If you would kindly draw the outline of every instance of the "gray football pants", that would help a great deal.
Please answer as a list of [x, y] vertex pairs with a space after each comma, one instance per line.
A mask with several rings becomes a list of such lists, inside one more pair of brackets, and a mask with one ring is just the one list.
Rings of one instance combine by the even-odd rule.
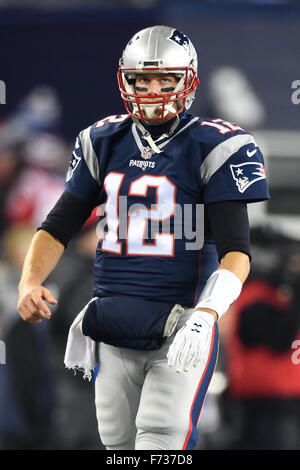
[[114, 347], [103, 343], [99, 344], [99, 371], [95, 383], [95, 399], [99, 433], [103, 444], [109, 450], [143, 450], [147, 449], [172, 450], [192, 450], [195, 446], [197, 439], [197, 424], [208, 387], [211, 378], [216, 364], [218, 351], [218, 328], [215, 324], [210, 348], [207, 352], [207, 363], [202, 363], [188, 372], [177, 373], [174, 368], [168, 366], [166, 357], [169, 346], [173, 340], [176, 333], [193, 311], [187, 308], [180, 319], [173, 335], [169, 337], [161, 348], [155, 351], [139, 351]]

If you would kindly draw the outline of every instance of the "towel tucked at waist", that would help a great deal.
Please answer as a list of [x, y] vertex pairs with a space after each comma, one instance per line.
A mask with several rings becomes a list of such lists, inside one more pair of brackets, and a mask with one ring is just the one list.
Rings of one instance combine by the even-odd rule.
[[66, 368], [73, 369], [76, 374], [76, 370], [83, 372], [83, 378], [91, 381], [93, 369], [97, 366], [96, 351], [96, 342], [89, 337], [83, 335], [81, 327], [83, 317], [90, 303], [94, 301], [96, 298], [91, 299], [81, 312], [75, 318], [69, 330], [64, 360]]

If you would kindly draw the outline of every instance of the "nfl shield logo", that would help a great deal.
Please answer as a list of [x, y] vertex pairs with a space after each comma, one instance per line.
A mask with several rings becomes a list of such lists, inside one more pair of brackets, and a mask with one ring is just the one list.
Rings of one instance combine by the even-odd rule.
[[146, 147], [145, 149], [144, 147], [141, 153], [141, 157], [145, 159], [150, 159], [152, 156], [152, 152], [150, 148], [151, 147]]

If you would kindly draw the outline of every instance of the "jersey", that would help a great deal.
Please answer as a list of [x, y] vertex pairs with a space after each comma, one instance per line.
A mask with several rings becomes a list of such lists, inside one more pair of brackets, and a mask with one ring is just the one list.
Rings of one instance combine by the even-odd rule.
[[269, 198], [264, 168], [263, 156], [252, 135], [235, 124], [219, 119], [202, 118], [186, 112], [180, 115], [179, 125], [170, 133], [174, 119], [164, 125], [146, 126], [160, 152], [156, 154], [149, 146], [140, 129], [128, 114], [110, 116], [95, 123], [78, 134], [66, 179], [65, 190], [77, 197], [101, 207], [103, 212], [98, 220], [104, 234], [99, 240], [94, 267], [94, 294], [107, 296], [126, 295], [177, 303], [189, 307], [194, 306], [208, 278], [219, 264], [213, 238], [203, 216], [203, 205], [215, 202], [233, 200], [257, 201]]

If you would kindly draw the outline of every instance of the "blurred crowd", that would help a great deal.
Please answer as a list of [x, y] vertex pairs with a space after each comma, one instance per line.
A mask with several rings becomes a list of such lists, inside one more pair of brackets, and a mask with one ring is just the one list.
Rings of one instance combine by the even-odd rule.
[[34, 89], [25, 97], [13, 114], [0, 124], [0, 338], [5, 344], [6, 354], [5, 365], [0, 365], [0, 449], [89, 449], [102, 447], [98, 436], [93, 399], [93, 383], [88, 383], [65, 369], [63, 361], [68, 329], [73, 319], [90, 298], [92, 291], [92, 272], [94, 256], [98, 240], [95, 228], [96, 218], [93, 214], [65, 252], [58, 266], [46, 283], [58, 300], [58, 307], [54, 309], [51, 321], [34, 324], [26, 324], [17, 313], [17, 288], [25, 255], [34, 233], [63, 191], [66, 171], [74, 142], [68, 143], [60, 133], [61, 108], [55, 91], [46, 85]]
[[238, 299], [220, 321], [220, 334], [221, 342], [219, 362], [217, 371], [224, 379], [217, 396], [213, 401], [214, 407], [208, 407], [208, 411], [215, 419], [208, 419], [211, 428], [201, 427], [201, 439], [205, 448], [214, 449], [245, 450], [300, 450], [300, 444], [300, 294], [300, 242], [268, 223], [252, 227], [251, 233], [252, 249], [252, 258], [250, 274]]
[[[57, 267], [45, 283], [59, 301], [52, 311], [52, 319], [38, 324], [26, 324], [17, 313], [17, 288], [25, 254], [34, 233], [63, 190], [65, 175], [73, 146], [59, 132], [61, 115], [60, 104], [54, 90], [46, 86], [34, 89], [23, 100], [13, 114], [0, 124], [0, 339], [5, 342], [6, 350], [5, 364], [0, 364], [0, 449], [68, 449], [73, 450], [104, 449], [99, 439], [94, 407], [93, 384], [65, 369], [63, 361], [69, 326], [76, 315], [91, 297], [93, 262], [98, 239], [96, 229], [97, 218], [94, 213], [68, 247]], [[218, 389], [211, 387], [200, 420], [199, 449], [300, 449], [300, 353], [298, 358], [297, 347], [300, 342], [300, 242], [272, 228], [266, 223], [252, 229], [252, 266], [251, 273], [238, 300], [220, 322], [221, 343], [216, 377], [223, 377], [223, 386]]]

